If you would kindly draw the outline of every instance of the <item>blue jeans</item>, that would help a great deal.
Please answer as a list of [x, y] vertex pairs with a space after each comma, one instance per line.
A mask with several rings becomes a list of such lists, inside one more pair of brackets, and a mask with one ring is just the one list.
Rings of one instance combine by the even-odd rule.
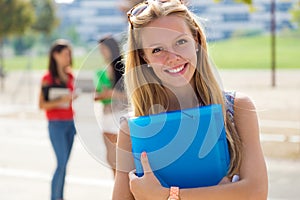
[[56, 156], [57, 162], [57, 167], [54, 174], [52, 179], [51, 190], [51, 200], [63, 199], [63, 194], [65, 179], [67, 162], [68, 162], [73, 143], [75, 134], [76, 132], [73, 120], [66, 121], [54, 120], [50, 120], [48, 125], [48, 129], [51, 142], [52, 145]]

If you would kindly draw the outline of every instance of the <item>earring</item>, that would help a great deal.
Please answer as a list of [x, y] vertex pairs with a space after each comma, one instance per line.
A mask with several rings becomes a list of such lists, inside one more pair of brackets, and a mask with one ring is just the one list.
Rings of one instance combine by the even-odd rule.
[[197, 52], [200, 50], [197, 48], [196, 51]]
[[151, 65], [149, 64], [146, 65], [148, 66], [146, 67], [151, 68]]

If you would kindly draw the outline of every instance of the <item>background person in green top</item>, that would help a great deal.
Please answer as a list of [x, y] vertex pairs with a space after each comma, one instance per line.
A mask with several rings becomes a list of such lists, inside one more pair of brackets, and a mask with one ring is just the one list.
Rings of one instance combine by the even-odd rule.
[[124, 66], [123, 64], [119, 46], [118, 42], [111, 36], [105, 36], [98, 41], [99, 46], [99, 50], [104, 59], [106, 67], [103, 69], [98, 70], [95, 74], [95, 85], [96, 91], [94, 99], [96, 101], [100, 101], [103, 105], [103, 114], [100, 120], [101, 126], [103, 130], [103, 136], [107, 151], [107, 160], [112, 169], [115, 175], [116, 155], [116, 149], [117, 135], [119, 128], [119, 119], [121, 116], [121, 110], [124, 109], [124, 101], [126, 101], [126, 96], [123, 90], [123, 83], [122, 78]]

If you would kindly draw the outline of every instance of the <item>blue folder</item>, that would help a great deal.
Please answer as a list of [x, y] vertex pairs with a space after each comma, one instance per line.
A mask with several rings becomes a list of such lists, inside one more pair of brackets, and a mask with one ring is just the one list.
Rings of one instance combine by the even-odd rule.
[[222, 178], [226, 175], [230, 161], [229, 151], [224, 126], [224, 120], [221, 105], [217, 104], [199, 107], [150, 115], [133, 118], [128, 120], [132, 145], [132, 151], [137, 175], [142, 177], [143, 171], [140, 159], [141, 153], [146, 150], [150, 165], [155, 175], [164, 187], [177, 186], [181, 188], [190, 188], [210, 186], [218, 184]]

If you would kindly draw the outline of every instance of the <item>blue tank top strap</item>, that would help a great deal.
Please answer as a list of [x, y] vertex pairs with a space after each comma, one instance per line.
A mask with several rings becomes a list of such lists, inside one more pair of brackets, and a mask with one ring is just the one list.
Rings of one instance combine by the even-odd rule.
[[227, 91], [223, 93], [225, 94], [224, 95], [225, 99], [224, 97], [226, 107], [226, 111], [229, 116], [231, 121], [233, 122], [234, 112], [234, 103], [236, 92], [234, 91]]

